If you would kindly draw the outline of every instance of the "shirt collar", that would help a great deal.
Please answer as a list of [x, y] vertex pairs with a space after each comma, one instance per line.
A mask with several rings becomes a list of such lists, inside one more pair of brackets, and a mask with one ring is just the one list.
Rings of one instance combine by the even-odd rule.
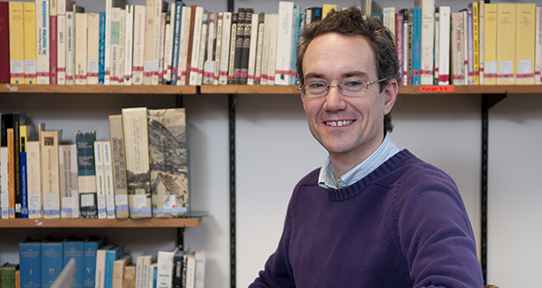
[[352, 169], [344, 174], [337, 180], [335, 177], [329, 156], [326, 159], [321, 168], [318, 180], [318, 185], [327, 189], [339, 189], [350, 185], [360, 180], [366, 176], [395, 154], [401, 150], [391, 141], [389, 134], [387, 132], [384, 139], [381, 144], [369, 157]]

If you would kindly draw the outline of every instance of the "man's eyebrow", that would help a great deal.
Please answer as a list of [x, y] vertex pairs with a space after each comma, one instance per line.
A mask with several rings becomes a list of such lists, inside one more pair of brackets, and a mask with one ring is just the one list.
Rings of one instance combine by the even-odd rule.
[[[357, 76], [358, 77], [368, 78], [368, 74], [362, 71], [352, 71], [341, 74], [344, 79], [345, 78]], [[318, 78], [324, 78], [323, 74], [322, 74], [311, 72], [304, 76], [305, 79]]]

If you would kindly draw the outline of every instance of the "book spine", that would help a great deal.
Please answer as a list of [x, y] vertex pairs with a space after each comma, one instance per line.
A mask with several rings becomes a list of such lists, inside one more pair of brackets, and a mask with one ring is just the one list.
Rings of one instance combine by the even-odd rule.
[[57, 84], [57, 57], [58, 53], [57, 49], [58, 43], [57, 37], [58, 29], [58, 0], [50, 0], [50, 16], [49, 14], [50, 23], [49, 31], [50, 39], [50, 84]]
[[421, 8], [413, 8], [413, 27], [412, 40], [413, 42], [412, 47], [413, 51], [412, 52], [413, 56], [412, 63], [412, 85], [421, 85], [421, 52], [422, 54], [421, 47], [421, 24], [422, 26], [421, 19]]
[[66, 14], [58, 14], [57, 17], [57, 43], [58, 41], [57, 50], [57, 85], [65, 85], [66, 77], [65, 79], [66, 73]]
[[[0, 45], [0, 83], [10, 83], [10, 52], [9, 45]], [[0, 26], [7, 28], [5, 29], [0, 29], [0, 43], [9, 43], [9, 39], [10, 35], [9, 30], [9, 2], [0, 2]]]
[[187, 73], [187, 69], [189, 57], [189, 53], [190, 45], [189, 47], [190, 33], [191, 29], [190, 25], [192, 17], [192, 7], [183, 7], [182, 12], [181, 40], [179, 64], [178, 77], [177, 81], [177, 85], [186, 85]]
[[215, 56], [213, 60], [214, 69], [213, 74], [213, 79], [212, 84], [217, 86], [219, 81], [220, 65], [222, 47], [222, 43], [223, 27], [223, 17], [224, 13], [222, 12], [218, 12], [217, 15], [216, 41], [215, 50]]
[[15, 163], [14, 149], [15, 145], [14, 136], [14, 128], [7, 128], [7, 134], [8, 162], [7, 160], [8, 166], [8, 172], [9, 178], [8, 182], [9, 192], [9, 207], [8, 211], [10, 220], [15, 218], [15, 189], [16, 185], [15, 178]]
[[188, 80], [188, 85], [198, 85], [197, 79], [199, 66], [201, 38], [203, 15], [203, 7], [197, 6], [199, 7], [195, 7], [195, 12], [194, 16], [195, 16], [193, 23], [193, 33], [191, 49], [191, 55], [189, 52], [190, 58], [190, 65], [187, 65], [189, 69]]
[[169, 5], [170, 6], [170, 10], [166, 17], [165, 37], [164, 44], [164, 71], [163, 80], [164, 84], [171, 84], [172, 78], [171, 79], [172, 74], [173, 58], [173, 51], [175, 32], [175, 27], [177, 8], [176, 2], [174, 2]]
[[129, 218], [129, 208], [127, 191], [126, 174], [124, 143], [124, 139], [122, 123], [122, 115], [110, 115], [109, 119], [111, 150], [111, 154], [113, 174], [114, 192], [115, 198], [114, 200], [115, 204], [116, 218]]
[[99, 84], [100, 70], [100, 64], [99, 66], [100, 58], [100, 29], [94, 29], [91, 27], [100, 27], [100, 13], [87, 13], [87, 23], [89, 28], [87, 34], [87, 85], [95, 85]]
[[230, 84], [241, 84], [241, 69], [243, 56], [246, 20], [247, 13], [247, 9], [239, 7], [237, 14], [237, 23], [235, 47], [235, 58], [233, 70], [233, 79]]
[[132, 85], [132, 72], [133, 50], [133, 42], [134, 38], [133, 33], [134, 29], [134, 5], [126, 5], [125, 11], [126, 15], [125, 33], [124, 53], [125, 51], [124, 60], [124, 82], [123, 80], [124, 85]]
[[475, 76], [474, 67], [474, 36], [473, 15], [473, 11], [472, 7], [468, 7], [470, 8], [467, 8], [467, 27], [468, 31], [467, 36], [468, 50], [468, 84], [470, 85], [474, 85], [474, 74]]
[[112, 249], [106, 251], [105, 267], [104, 280], [104, 288], [112, 288], [113, 276], [113, 268], [115, 260], [116, 260], [123, 255], [124, 255], [124, 245], [120, 246], [117, 246]]
[[83, 274], [83, 285], [82, 283], [83, 288], [96, 288], [96, 273], [97, 253], [98, 249], [104, 246], [107, 238], [103, 238], [97, 241], [88, 241], [84, 243]]
[[474, 85], [478, 85], [480, 84], [479, 77], [479, 49], [480, 51], [479, 42], [479, 15], [478, 2], [472, 2], [473, 18], [473, 24], [472, 22], [473, 28], [473, 71]]
[[63, 264], [65, 267], [72, 258], [76, 259], [75, 260], [75, 271], [72, 282], [69, 288], [82, 288], [83, 282], [83, 276], [84, 254], [84, 241], [68, 241], [63, 241]]
[[160, 28], [160, 39], [159, 62], [159, 69], [158, 74], [159, 78], [158, 80], [158, 84], [168, 84], [167, 76], [168, 66], [167, 62], [169, 61], [169, 68], [171, 68], [171, 60], [165, 55], [168, 55], [168, 52], [171, 53], [171, 49], [169, 46], [171, 41], [170, 36], [171, 28], [170, 24], [171, 20], [171, 15], [166, 12], [162, 12], [162, 24]]
[[146, 108], [126, 108], [122, 110], [124, 135], [125, 143], [130, 145], [125, 145], [126, 159], [126, 167], [129, 199], [130, 213], [130, 218], [151, 218], [152, 216], [150, 187], [148, 137], [147, 112]]
[[175, 7], [175, 12], [173, 20], [174, 24], [173, 33], [173, 43], [171, 65], [171, 85], [177, 85], [178, 77], [179, 61], [179, 57], [181, 42], [181, 36], [182, 12], [183, 6], [181, 1], [177, 1]]
[[95, 131], [78, 131], [75, 135], [77, 149], [78, 177], [79, 199], [81, 218], [97, 218], [97, 201], [96, 178], [96, 173], [94, 149], [95, 135]]
[[178, 250], [177, 249], [173, 251], [159, 251], [157, 259], [157, 275], [156, 288], [171, 288], [172, 286], [173, 261], [173, 257]]
[[279, 7], [277, 33], [277, 46], [282, 48], [276, 50], [275, 73], [272, 74], [275, 76], [275, 85], [290, 85], [291, 83], [292, 36], [294, 3], [293, 2], [279, 1]]
[[206, 255], [206, 251], [204, 250], [197, 250], [195, 253], [195, 262], [196, 260], [195, 269], [195, 288], [204, 288], [205, 273]]
[[103, 162], [104, 172], [104, 184], [106, 200], [106, 211], [108, 219], [115, 219], [115, 197], [113, 183], [112, 158], [111, 160], [111, 141], [104, 141], [103, 152], [103, 158], [104, 164]]
[[41, 288], [41, 242], [29, 242], [25, 241], [19, 244], [19, 252], [20, 274], [20, 288]]
[[254, 84], [258, 85], [259, 84], [261, 83], [261, 78], [262, 66], [263, 60], [262, 62], [263, 57], [262, 52], [263, 54], [264, 33], [265, 25], [264, 20], [265, 22], [265, 13], [261, 12], [259, 14], [258, 12], [257, 37], [258, 38], [257, 42], [256, 59], [254, 75]]
[[8, 180], [9, 176], [8, 169], [8, 157], [9, 159], [8, 151], [8, 147], [0, 147], [0, 191], [1, 215], [1, 219], [9, 219], [9, 189]]
[[37, 60], [37, 84], [50, 84], [49, 57], [50, 57], [49, 20], [49, 0], [37, 0], [36, 3], [36, 24]]
[[28, 218], [28, 183], [27, 160], [27, 153], [26, 149], [27, 145], [27, 141], [29, 133], [27, 125], [20, 125], [19, 145], [20, 151], [20, 198], [15, 201], [19, 200], [21, 205], [21, 211], [20, 218]]
[[75, 78], [74, 70], [75, 54], [75, 29], [74, 25], [75, 15], [71, 10], [66, 13], [66, 85], [73, 85]]
[[[103, 152], [104, 141], [94, 141], [94, 148], [96, 176], [97, 199], [98, 207], [98, 219], [107, 219], [106, 206], [106, 199], [104, 183], [104, 150]], [[113, 74], [111, 78], [114, 78]]]
[[203, 75], [203, 66], [205, 61], [207, 49], [206, 45], [207, 43], [207, 37], [209, 21], [208, 17], [209, 13], [203, 13], [200, 39], [199, 50], [199, 55], [197, 63], [196, 78], [196, 85], [202, 85]]
[[439, 6], [440, 28], [439, 43], [440, 50], [439, 57], [439, 70], [438, 85], [449, 85], [450, 81], [449, 79], [450, 77], [449, 73], [450, 69], [450, 21], [451, 17], [450, 10], [451, 10], [449, 6]]
[[254, 13], [251, 18], [251, 27], [250, 36], [249, 53], [247, 73], [247, 82], [246, 84], [250, 85], [254, 85], [254, 78], [256, 62], [256, 55], [258, 38], [258, 14]]
[[297, 70], [296, 66], [297, 58], [296, 52], [297, 54], [297, 43], [299, 39], [299, 31], [302, 31], [300, 27], [303, 20], [302, 17], [301, 12], [301, 8], [299, 4], [296, 4], [294, 10], [294, 24], [292, 33], [293, 33], [292, 49], [291, 72], [291, 80], [290, 85], [296, 85], [298, 81], [297, 80]]
[[9, 1], [9, 34], [10, 68], [10, 84], [23, 84], [25, 80], [24, 79], [24, 38], [23, 27], [24, 23], [23, 16], [23, 3], [19, 2]]
[[106, 22], [105, 18], [106, 18], [105, 12], [100, 12], [99, 15], [99, 31], [98, 29], [99, 35], [99, 39], [97, 43], [98, 49], [98, 84], [103, 85], [104, 85], [105, 81], [105, 44]]
[[59, 131], [42, 131], [40, 134], [41, 160], [42, 184], [44, 218], [49, 219], [53, 219], [60, 218], [60, 191], [59, 168], [59, 140], [60, 135]]
[[208, 14], [208, 25], [207, 29], [208, 31], [208, 35], [206, 41], [206, 51], [204, 59], [203, 70], [203, 77], [202, 84], [213, 84], [215, 67], [216, 53], [217, 26], [218, 22], [218, 13], [212, 12]]
[[119, 40], [118, 61], [117, 60], [118, 81], [119, 85], [124, 85], [125, 71], [124, 72], [125, 62], [125, 49], [126, 27], [126, 12], [124, 9], [120, 9], [120, 13], [119, 34]]
[[275, 85], [276, 65], [277, 50], [278, 32], [278, 26], [279, 14], [272, 14], [270, 26], [270, 34], [269, 45], [268, 60], [267, 81], [267, 85]]
[[141, 5], [134, 5], [134, 10], [133, 45], [132, 80], [132, 85], [142, 85], [143, 83], [144, 58], [145, 40], [145, 6]]
[[112, 16], [113, 0], [105, 0], [105, 28], [105, 40], [104, 73], [104, 85], [110, 85], [111, 67], [111, 26]]
[[76, 163], [77, 155], [76, 144], [71, 144], [69, 145], [60, 145], [59, 148], [60, 185], [61, 205], [61, 218], [79, 218], [78, 200], [77, 173], [77, 161]]
[[113, 7], [111, 10], [111, 29], [110, 33], [111, 37], [110, 41], [110, 50], [111, 54], [110, 59], [111, 59], [110, 64], [110, 85], [118, 85], [119, 83], [118, 60], [119, 62], [119, 48], [120, 26], [120, 7]]
[[516, 60], [515, 81], [515, 85], [534, 85], [535, 41], [534, 35], [536, 34], [535, 27], [536, 11], [536, 7], [534, 3], [518, 3], [516, 6], [516, 51], [515, 62]]
[[75, 85], [87, 85], [87, 40], [88, 14], [84, 13], [75, 13], [75, 53]]
[[229, 51], [230, 55], [229, 56], [229, 61], [227, 71], [227, 84], [235, 84], [234, 79], [235, 65], [236, 57], [239, 57], [236, 52], [237, 42], [238, 38], [237, 37], [239, 23], [238, 18], [238, 13], [232, 13], [232, 20], [230, 40], [229, 47], [230, 45]]
[[36, 68], [36, 59], [37, 55], [36, 48], [36, 2], [24, 2], [23, 5], [24, 11], [23, 13], [24, 21], [24, 70], [25, 84], [36, 84], [37, 71]]
[[515, 35], [516, 31], [516, 4], [508, 3], [499, 3], [497, 6], [497, 33], [498, 31], [497, 39], [497, 43], [496, 47], [498, 47], [497, 52], [497, 85], [512, 85], [515, 81], [514, 73], [515, 69], [515, 41], [510, 41], [510, 37], [501, 37], [505, 35]]
[[228, 77], [228, 71], [230, 51], [230, 42], [232, 27], [232, 12], [223, 12], [223, 19], [222, 30], [223, 28], [222, 38], [220, 58], [219, 71], [219, 79], [218, 84], [223, 85], [227, 84], [228, 80], [227, 75]]
[[248, 78], [248, 71], [250, 51], [251, 38], [252, 22], [252, 15], [254, 14], [254, 10], [251, 8], [246, 8], [244, 24], [243, 35], [242, 50], [240, 63], [239, 78], [239, 84], [247, 84]]
[[41, 288], [47, 288], [51, 287], [56, 278], [59, 276], [61, 271], [63, 267], [63, 242], [46, 242], [42, 243], [41, 276]]
[[160, 53], [162, 37], [161, 36], [162, 17], [163, 7], [163, 0], [155, 0], [153, 8], [153, 27], [152, 50], [152, 66], [151, 85], [158, 85], [160, 76], [159, 74], [160, 66]]
[[28, 201], [28, 218], [33, 219], [43, 218], [42, 211], [41, 184], [40, 153], [39, 141], [27, 141], [27, 157]]

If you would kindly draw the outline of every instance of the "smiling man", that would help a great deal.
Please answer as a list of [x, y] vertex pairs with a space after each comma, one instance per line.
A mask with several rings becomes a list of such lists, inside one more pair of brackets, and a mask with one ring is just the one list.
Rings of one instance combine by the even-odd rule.
[[459, 192], [453, 180], [441, 170], [419, 159], [406, 149], [401, 150], [396, 147], [389, 136], [392, 130], [390, 114], [398, 94], [399, 66], [392, 34], [375, 19], [365, 17], [358, 8], [353, 8], [330, 12], [325, 18], [310, 25], [303, 32], [298, 46], [297, 69], [301, 83], [301, 96], [312, 136], [328, 151], [329, 156], [322, 167], [311, 172], [296, 185], [288, 208], [282, 236], [277, 249], [250, 287], [483, 287], [481, 268], [476, 255], [476, 246], [471, 226]]

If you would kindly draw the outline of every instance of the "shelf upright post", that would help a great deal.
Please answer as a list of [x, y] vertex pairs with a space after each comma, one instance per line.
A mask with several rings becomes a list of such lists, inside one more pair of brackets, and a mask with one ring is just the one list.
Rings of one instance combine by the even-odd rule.
[[[236, 146], [235, 141], [235, 105], [237, 98], [237, 93], [235, 94], [228, 94], [229, 131], [229, 144], [230, 158], [229, 162], [230, 166], [230, 288], [236, 288], [236, 163], [235, 161], [236, 157], [235, 150]], [[227, 12], [234, 12], [234, 0], [227, 0]]]
[[485, 286], [487, 283], [487, 252], [488, 242], [487, 231], [488, 213], [487, 214], [488, 193], [488, 121], [489, 109], [507, 97], [507, 93], [503, 94], [482, 94], [482, 113], [481, 146], [482, 150], [481, 159], [481, 233], [481, 262], [484, 284]]

